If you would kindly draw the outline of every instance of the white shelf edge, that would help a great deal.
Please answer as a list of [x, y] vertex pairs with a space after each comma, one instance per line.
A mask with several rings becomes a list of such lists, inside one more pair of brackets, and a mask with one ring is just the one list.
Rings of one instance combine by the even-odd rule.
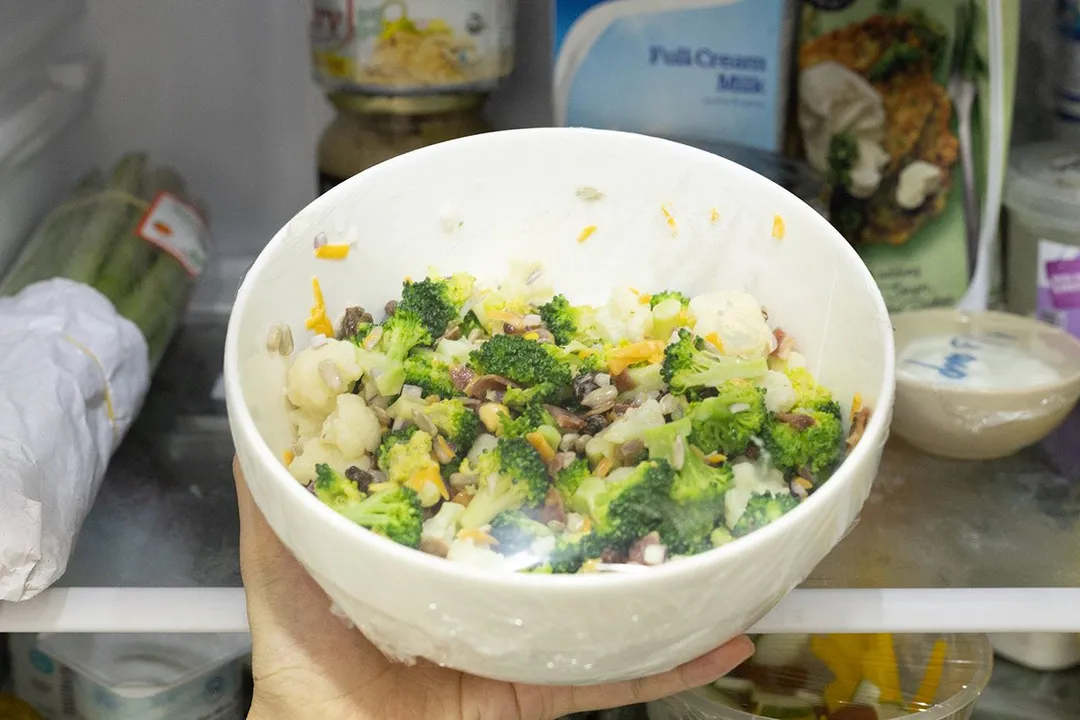
[[[872, 632], [919, 633], [955, 632], [959, 633], [1080, 632], [1080, 588], [1027, 588], [1023, 589], [796, 589], [749, 631], [753, 633], [853, 633]], [[24, 603], [0, 603], [0, 632], [127, 632], [225, 633], [248, 631], [244, 591], [240, 588], [53, 588]]]

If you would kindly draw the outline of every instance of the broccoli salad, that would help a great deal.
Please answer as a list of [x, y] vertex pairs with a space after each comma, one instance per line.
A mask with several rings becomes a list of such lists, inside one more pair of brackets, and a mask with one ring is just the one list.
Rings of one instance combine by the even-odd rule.
[[603, 306], [576, 304], [554, 291], [539, 265], [520, 263], [500, 282], [486, 287], [467, 273], [404, 281], [400, 299], [388, 302], [379, 321], [361, 307], [347, 307], [336, 327], [329, 322], [317, 279], [309, 346], [297, 353], [288, 369], [286, 391], [297, 441], [283, 456], [291, 474], [323, 502], [353, 522], [401, 544], [449, 559], [498, 570], [540, 573], [568, 573], [643, 569], [729, 543], [783, 516], [823, 484], [863, 432], [870, 412], [855, 398], [847, 437], [839, 403], [811, 374], [791, 337], [770, 324], [766, 310], [746, 292], [724, 290], [688, 297], [673, 289], [650, 294], [631, 288], [617, 289]]

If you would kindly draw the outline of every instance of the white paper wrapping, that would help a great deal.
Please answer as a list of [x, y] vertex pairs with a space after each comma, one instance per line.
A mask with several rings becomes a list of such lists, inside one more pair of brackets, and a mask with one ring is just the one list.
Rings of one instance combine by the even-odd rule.
[[13, 298], [0, 298], [0, 601], [19, 601], [34, 597], [62, 576], [77, 532], [95, 497], [111, 455], [138, 412], [150, 381], [146, 342], [134, 324], [120, 316], [105, 297], [88, 286], [64, 279], [54, 279], [30, 286]]

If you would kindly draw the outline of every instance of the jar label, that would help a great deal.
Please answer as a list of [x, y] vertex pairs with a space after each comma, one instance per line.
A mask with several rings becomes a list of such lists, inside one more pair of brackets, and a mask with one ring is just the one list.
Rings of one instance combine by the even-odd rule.
[[1038, 246], [1036, 315], [1041, 319], [1054, 324], [1060, 327], [1076, 337], [1080, 337], [1080, 247], [1067, 245], [1044, 239], [1040, 239]]
[[202, 273], [207, 260], [208, 226], [199, 211], [172, 194], [164, 191], [158, 194], [136, 228], [138, 235], [175, 258], [193, 279]]
[[315, 76], [329, 90], [346, 90], [392, 94], [491, 90], [499, 79], [509, 74], [513, 65], [515, 0], [314, 0], [310, 30]]

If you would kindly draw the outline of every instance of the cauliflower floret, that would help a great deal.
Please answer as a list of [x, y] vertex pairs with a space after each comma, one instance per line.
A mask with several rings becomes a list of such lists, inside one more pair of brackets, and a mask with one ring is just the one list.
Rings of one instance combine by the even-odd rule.
[[[321, 347], [309, 347], [300, 352], [288, 372], [286, 390], [288, 399], [296, 407], [314, 414], [321, 413], [324, 418], [334, 409], [336, 396], [349, 392], [350, 387], [363, 375], [359, 359], [359, 349], [350, 342], [328, 339]], [[332, 362], [341, 384], [335, 388], [329, 387], [319, 368], [324, 361]]]
[[608, 303], [597, 310], [596, 324], [601, 336], [609, 342], [614, 343], [624, 340], [632, 343], [644, 340], [651, 332], [653, 328], [652, 311], [647, 303], [642, 303], [640, 297], [627, 287], [614, 291]]
[[775, 340], [772, 331], [767, 324], [757, 301], [750, 295], [744, 292], [724, 291], [694, 297], [690, 303], [690, 309], [696, 320], [694, 331], [699, 337], [707, 338], [715, 332], [722, 346], [722, 353], [727, 356], [750, 357], [761, 357], [770, 354]]
[[289, 412], [289, 418], [296, 431], [298, 444], [301, 448], [314, 439], [320, 437], [326, 417], [326, 413], [305, 411], [294, 407]]
[[775, 413], [781, 413], [789, 411], [794, 405], [796, 401], [796, 395], [791, 381], [785, 373], [771, 370], [760, 380], [760, 386], [764, 388], [766, 392], [765, 403], [768, 410]]
[[448, 546], [452, 544], [457, 532], [460, 519], [465, 510], [465, 506], [455, 502], [444, 502], [434, 516], [423, 522], [422, 538], [435, 541], [440, 541]]
[[589, 459], [595, 462], [604, 457], [613, 458], [617, 446], [641, 437], [648, 430], [665, 424], [663, 409], [656, 399], [648, 399], [640, 406], [629, 410], [621, 417], [613, 422], [603, 431], [588, 441], [585, 452]]
[[770, 370], [774, 370], [780, 372], [784, 372], [795, 369], [807, 367], [806, 358], [800, 353], [796, 351], [791, 351], [786, 360], [773, 356], [768, 357], [768, 363]]
[[466, 539], [455, 539], [450, 544], [447, 559], [452, 561], [466, 563], [478, 567], [496, 570], [511, 570], [516, 569], [504, 556], [487, 547], [476, 545], [470, 537]]
[[546, 278], [540, 263], [515, 261], [510, 263], [509, 274], [495, 287], [480, 291], [482, 298], [472, 309], [480, 320], [489, 330], [503, 326], [497, 314], [503, 312], [521, 316], [527, 313], [531, 307], [539, 306], [550, 300], [554, 293], [552, 283]]
[[337, 396], [336, 407], [326, 420], [321, 431], [322, 439], [338, 448], [346, 458], [358, 458], [374, 451], [379, 446], [381, 439], [381, 427], [377, 414], [358, 396], [349, 393]]
[[337, 471], [343, 473], [352, 463], [348, 462], [337, 447], [321, 439], [317, 438], [307, 443], [303, 448], [303, 452], [294, 459], [288, 468], [291, 474], [302, 484], [308, 484], [316, 478], [316, 465], [325, 464]]

